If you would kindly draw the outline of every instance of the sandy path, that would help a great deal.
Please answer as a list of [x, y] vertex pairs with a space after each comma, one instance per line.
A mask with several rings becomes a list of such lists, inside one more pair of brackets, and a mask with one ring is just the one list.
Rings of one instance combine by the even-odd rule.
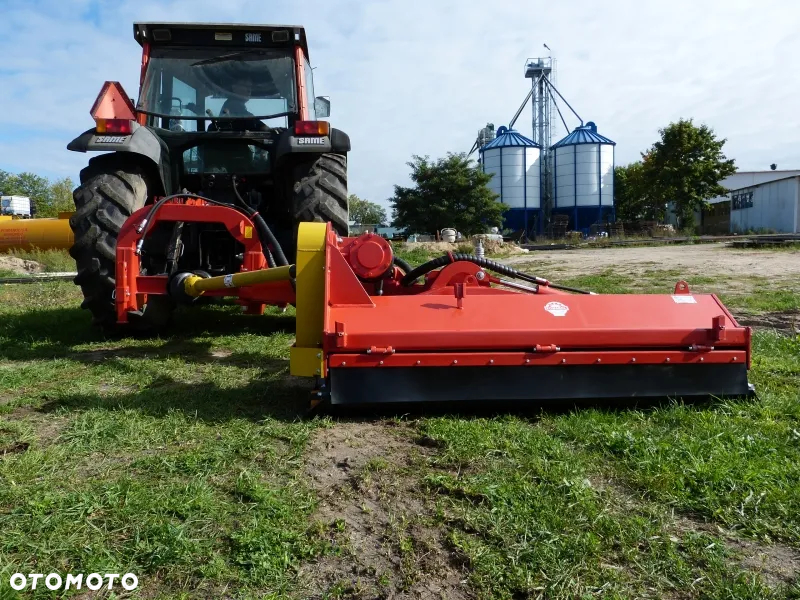
[[550, 251], [534, 251], [529, 254], [502, 259], [503, 263], [529, 266], [536, 265], [535, 270], [546, 277], [549, 267], [561, 277], [589, 274], [616, 268], [621, 273], [639, 273], [649, 270], [677, 269], [687, 274], [718, 275], [729, 273], [733, 278], [752, 275], [771, 277], [800, 279], [800, 251], [780, 251], [732, 249], [722, 243], [714, 244], [680, 245], [649, 247], [627, 247]]

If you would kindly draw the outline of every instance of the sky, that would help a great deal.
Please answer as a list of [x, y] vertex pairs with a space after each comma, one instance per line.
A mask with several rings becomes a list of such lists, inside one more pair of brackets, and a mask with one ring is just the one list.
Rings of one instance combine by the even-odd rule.
[[[776, 162], [779, 169], [800, 169], [800, 77], [796, 76], [800, 47], [800, 1], [679, 0], [561, 0], [171, 0], [0, 0], [0, 169], [14, 172], [31, 171], [50, 177], [71, 176], [75, 181], [89, 156], [65, 150], [69, 140], [94, 125], [88, 111], [105, 80], [119, 80], [130, 96], [137, 94], [141, 50], [131, 34], [134, 21], [188, 21], [298, 24], [306, 27], [317, 94], [331, 97], [331, 124], [350, 134], [349, 191], [387, 206], [395, 185], [408, 185], [412, 155], [436, 157], [469, 150], [480, 128], [488, 122], [507, 125], [531, 86], [523, 71], [527, 57], [548, 56], [547, 43], [557, 61], [557, 87], [585, 121], [596, 121], [599, 132], [617, 142], [615, 164], [631, 163], [658, 138], [658, 129], [682, 117], [706, 124], [727, 141], [724, 151], [743, 170], [764, 170]], [[514, 128], [531, 136], [530, 110], [524, 112]], [[578, 125], [576, 118], [565, 115], [570, 129]], [[560, 124], [553, 141], [566, 134]]]

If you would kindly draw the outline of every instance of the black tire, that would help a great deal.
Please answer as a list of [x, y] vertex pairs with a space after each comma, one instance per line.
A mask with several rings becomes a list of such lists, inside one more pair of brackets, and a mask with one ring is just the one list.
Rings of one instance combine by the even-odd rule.
[[312, 161], [302, 163], [296, 166], [294, 173], [292, 206], [295, 232], [300, 222], [331, 222], [334, 230], [340, 235], [347, 236], [349, 218], [347, 184], [347, 159], [345, 155], [326, 153], [318, 156]]
[[[93, 324], [100, 326], [108, 333], [116, 332], [116, 312], [114, 300], [115, 280], [115, 258], [117, 237], [123, 224], [132, 213], [145, 205], [148, 195], [148, 188], [144, 170], [123, 155], [113, 157], [91, 164], [80, 172], [81, 185], [72, 193], [77, 212], [69, 219], [75, 240], [69, 254], [76, 260], [77, 274], [73, 282], [81, 287], [84, 297], [81, 307], [91, 312]], [[140, 330], [160, 328], [166, 324], [171, 313], [171, 303], [160, 297], [155, 297], [147, 305], [141, 314], [131, 315]]]

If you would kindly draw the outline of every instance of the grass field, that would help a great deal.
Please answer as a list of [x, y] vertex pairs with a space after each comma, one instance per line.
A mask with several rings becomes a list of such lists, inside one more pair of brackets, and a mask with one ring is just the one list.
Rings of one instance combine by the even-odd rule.
[[[273, 310], [261, 318], [241, 316], [234, 306], [216, 305], [180, 311], [169, 337], [152, 340], [106, 340], [89, 328], [77, 288], [66, 282], [0, 286], [0, 598], [15, 597], [7, 586], [11, 573], [136, 573], [140, 589], [124, 598], [664, 598], [800, 598], [800, 339], [793, 329], [800, 326], [800, 281], [699, 271], [686, 277], [696, 291], [719, 291], [735, 314], [756, 327], [752, 376], [759, 399], [627, 408], [601, 405], [584, 409], [497, 415], [391, 415], [302, 419], [309, 400], [307, 383], [288, 377], [288, 350], [293, 339], [294, 315]], [[681, 273], [655, 265], [636, 275], [607, 269], [554, 280], [603, 292], [669, 292]], [[57, 597], [40, 586], [36, 597]]]

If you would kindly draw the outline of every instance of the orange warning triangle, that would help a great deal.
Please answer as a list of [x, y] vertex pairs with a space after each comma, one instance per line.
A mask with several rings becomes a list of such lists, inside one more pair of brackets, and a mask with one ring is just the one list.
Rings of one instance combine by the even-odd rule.
[[115, 119], [132, 120], [136, 119], [135, 108], [119, 82], [113, 81], [106, 81], [90, 112], [91, 116], [95, 119]]

